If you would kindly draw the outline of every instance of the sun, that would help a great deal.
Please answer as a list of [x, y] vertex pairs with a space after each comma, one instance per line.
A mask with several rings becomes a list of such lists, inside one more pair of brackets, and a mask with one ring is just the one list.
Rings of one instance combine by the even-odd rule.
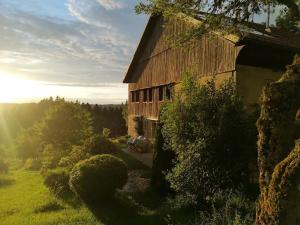
[[0, 102], [3, 103], [10, 103], [19, 102], [23, 99], [30, 96], [34, 96], [36, 95], [38, 90], [37, 86], [33, 81], [27, 80], [20, 78], [17, 76], [5, 73], [0, 71]]

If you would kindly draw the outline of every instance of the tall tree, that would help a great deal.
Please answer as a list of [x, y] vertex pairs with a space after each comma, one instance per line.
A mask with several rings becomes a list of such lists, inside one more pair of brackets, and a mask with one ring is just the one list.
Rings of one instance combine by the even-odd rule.
[[92, 132], [92, 118], [90, 113], [86, 109], [82, 108], [80, 104], [71, 102], [67, 102], [63, 100], [57, 100], [55, 105], [46, 113], [46, 115], [42, 121], [36, 124], [36, 129], [39, 137], [40, 137], [43, 144], [51, 144], [54, 146], [60, 147], [63, 149], [68, 149], [72, 145], [77, 145], [82, 144], [85, 139], [91, 136]]

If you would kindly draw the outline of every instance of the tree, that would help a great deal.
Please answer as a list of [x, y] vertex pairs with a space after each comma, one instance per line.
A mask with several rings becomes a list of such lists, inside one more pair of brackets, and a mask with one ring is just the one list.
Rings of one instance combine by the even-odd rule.
[[38, 136], [35, 128], [29, 128], [27, 129], [22, 131], [20, 135], [18, 136], [16, 140], [16, 144], [15, 149], [18, 157], [24, 160], [28, 159], [29, 158], [36, 158], [40, 155], [41, 151], [42, 148], [40, 143], [41, 143], [40, 137]]
[[276, 25], [281, 28], [292, 31], [293, 32], [300, 32], [300, 20], [299, 16], [293, 14], [293, 11], [287, 8], [283, 8], [285, 9], [282, 9], [280, 14], [276, 19]]
[[243, 22], [247, 22], [253, 14], [258, 14], [263, 13], [266, 9], [267, 5], [277, 6], [282, 5], [288, 9], [291, 17], [299, 20], [300, 16], [300, 12], [298, 4], [299, 0], [214, 0], [210, 1], [204, 0], [149, 0], [139, 3], [136, 7], [136, 13], [144, 13], [150, 15], [155, 15], [160, 14], [167, 18], [172, 18], [177, 17], [180, 13], [183, 17], [187, 16], [195, 18], [196, 17], [201, 18], [202, 22], [192, 28], [183, 35], [183, 41], [199, 37], [204, 33], [212, 31], [233, 32], [239, 32], [238, 26], [239, 28]]
[[299, 206], [300, 196], [299, 191], [300, 169], [300, 132], [299, 122], [300, 100], [300, 57], [295, 57], [294, 63], [288, 67], [287, 71], [279, 81], [272, 83], [264, 88], [261, 99], [262, 103], [261, 108], [261, 114], [257, 124], [259, 133], [258, 152], [260, 195], [257, 209], [256, 224], [263, 225], [275, 225], [282, 224], [286, 225], [299, 224], [300, 219], [299, 214]]
[[63, 100], [57, 100], [57, 103], [52, 107], [48, 111], [42, 121], [35, 125], [38, 135], [44, 145], [50, 144], [54, 146], [64, 150], [68, 149], [73, 145], [78, 145], [82, 144], [84, 140], [91, 136], [92, 132], [92, 119], [91, 114], [80, 105], [81, 104], [71, 102], [67, 102]]
[[122, 116], [126, 123], [126, 128], [128, 125], [128, 102], [126, 101], [127, 102], [123, 105], [122, 103]]
[[187, 75], [183, 80], [181, 86], [181, 90], [175, 94], [174, 100], [164, 106], [161, 115], [162, 133], [166, 146], [164, 147], [174, 152], [175, 156], [174, 168], [167, 175], [167, 179], [170, 183], [172, 188], [189, 203], [196, 203], [198, 199], [213, 195], [217, 190], [224, 189], [248, 183], [249, 174], [248, 167], [250, 163], [256, 164], [256, 145], [255, 147], [256, 136], [255, 132], [248, 132], [255, 129], [255, 121], [249, 122], [242, 103], [236, 92], [232, 82], [226, 83], [218, 89], [213, 80], [207, 84], [202, 86], [196, 82], [191, 75]]

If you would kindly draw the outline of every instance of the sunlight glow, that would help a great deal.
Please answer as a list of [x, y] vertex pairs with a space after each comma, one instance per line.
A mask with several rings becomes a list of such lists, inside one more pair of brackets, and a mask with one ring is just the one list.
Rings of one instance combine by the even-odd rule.
[[115, 84], [111, 86], [110, 85], [106, 86], [92, 87], [76, 86], [76, 84], [72, 85], [57, 83], [42, 81], [28, 80], [16, 75], [11, 74], [0, 71], [0, 103], [14, 103], [37, 102], [42, 99], [46, 98], [59, 96], [64, 98], [68, 100], [78, 100], [82, 102], [98, 103], [99, 104], [117, 103], [118, 104], [125, 101], [127, 97], [127, 86], [123, 84]]
[[26, 80], [13, 75], [6, 74], [2, 72], [0, 72], [0, 102], [3, 103], [19, 102], [23, 99], [26, 99], [36, 97], [41, 97], [41, 95], [45, 95], [46, 96], [49, 94], [38, 82], [29, 80]]

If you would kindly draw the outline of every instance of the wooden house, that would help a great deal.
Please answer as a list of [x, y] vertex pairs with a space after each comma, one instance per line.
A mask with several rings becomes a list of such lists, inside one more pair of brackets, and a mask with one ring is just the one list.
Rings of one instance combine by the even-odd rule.
[[124, 80], [124, 83], [129, 83], [128, 98], [128, 131], [131, 136], [137, 136], [137, 130], [141, 130], [144, 135], [149, 138], [154, 138], [156, 124], [160, 108], [163, 102], [171, 99], [171, 91], [172, 87], [180, 82], [184, 72], [191, 71], [202, 83], [214, 75], [218, 81], [230, 78], [234, 79], [237, 89], [242, 97], [246, 104], [250, 104], [257, 103], [263, 86], [269, 82], [277, 80], [285, 70], [285, 66], [291, 63], [295, 54], [300, 52], [300, 40], [299, 35], [294, 34], [273, 28], [267, 29], [262, 25], [251, 23], [247, 24], [248, 29], [243, 30], [244, 35], [240, 36], [234, 35], [204, 35], [194, 44], [192, 48], [186, 48], [172, 47], [166, 39], [180, 33], [193, 23], [200, 20], [192, 19], [189, 21], [181, 19], [170, 21], [165, 24], [162, 16], [151, 16], [147, 25]]

